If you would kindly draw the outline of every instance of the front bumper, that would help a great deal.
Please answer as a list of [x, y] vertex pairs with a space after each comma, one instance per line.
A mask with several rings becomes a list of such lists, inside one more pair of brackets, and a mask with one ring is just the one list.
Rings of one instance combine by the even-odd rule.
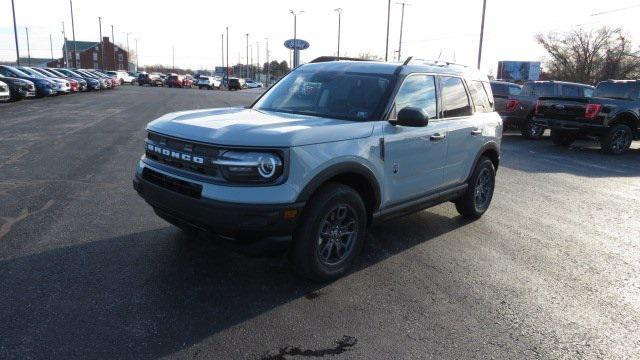
[[221, 237], [240, 246], [246, 245], [255, 248], [269, 247], [286, 244], [290, 241], [299, 217], [305, 203], [283, 204], [246, 204], [225, 202], [204, 198], [193, 192], [185, 191], [191, 184], [183, 180], [156, 171], [150, 168], [146, 168], [140, 173], [136, 172], [133, 181], [133, 187], [146, 202], [151, 205], [159, 216], [177, 226], [185, 225], [196, 228]]

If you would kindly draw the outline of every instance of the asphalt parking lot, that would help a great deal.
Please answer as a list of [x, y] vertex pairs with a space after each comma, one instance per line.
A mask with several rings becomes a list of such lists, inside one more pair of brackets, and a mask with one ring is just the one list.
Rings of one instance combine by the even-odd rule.
[[76, 358], [153, 359], [161, 357], [200, 359], [291, 359], [308, 358], [367, 359], [480, 358], [640, 358], [640, 147], [637, 142], [628, 154], [617, 157], [602, 155], [595, 144], [582, 141], [567, 150], [553, 146], [550, 141], [528, 141], [508, 132], [503, 141], [502, 156], [492, 208], [479, 222], [464, 222], [450, 203], [374, 227], [355, 270], [333, 284], [314, 285], [294, 277], [283, 257], [249, 258], [226, 250], [205, 239], [192, 239], [158, 218], [133, 190], [131, 180], [135, 163], [142, 153], [145, 123], [169, 111], [249, 104], [258, 91], [227, 92], [121, 86], [116, 90], [0, 105], [0, 358]]

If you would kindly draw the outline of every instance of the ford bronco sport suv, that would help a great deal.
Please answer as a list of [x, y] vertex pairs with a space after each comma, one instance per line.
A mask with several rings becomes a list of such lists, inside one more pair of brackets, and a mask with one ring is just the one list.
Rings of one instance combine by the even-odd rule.
[[365, 61], [326, 61], [326, 57], [321, 61], [299, 66], [246, 108], [224, 108], [177, 112], [165, 115], [148, 124], [143, 156], [139, 161], [133, 182], [134, 187], [159, 216], [183, 229], [205, 231], [233, 243], [249, 246], [281, 246], [287, 249], [294, 269], [303, 276], [316, 280], [335, 279], [346, 272], [363, 246], [368, 225], [372, 222], [418, 211], [451, 200], [464, 218], [477, 219], [484, 214], [492, 200], [502, 132], [502, 120], [493, 108], [493, 99], [488, 78], [466, 67], [445, 63], [407, 62], [400, 64]]

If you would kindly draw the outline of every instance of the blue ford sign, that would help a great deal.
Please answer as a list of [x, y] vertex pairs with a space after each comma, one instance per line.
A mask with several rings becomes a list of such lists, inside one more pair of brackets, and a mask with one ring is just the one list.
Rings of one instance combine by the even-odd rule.
[[284, 46], [289, 49], [292, 50], [303, 50], [308, 49], [310, 45], [307, 41], [300, 39], [289, 39], [284, 42]]

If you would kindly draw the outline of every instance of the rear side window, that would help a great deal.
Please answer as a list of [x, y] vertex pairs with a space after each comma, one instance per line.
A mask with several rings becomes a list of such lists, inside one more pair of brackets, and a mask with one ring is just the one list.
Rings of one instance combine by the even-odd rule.
[[583, 88], [584, 93], [584, 97], [592, 97], [594, 92], [594, 89], [590, 88]]
[[627, 100], [628, 99], [633, 99], [636, 95], [637, 91], [635, 82], [609, 82], [602, 82], [598, 84], [594, 92], [593, 96], [598, 97]]
[[468, 81], [467, 84], [469, 88], [470, 94], [472, 98], [476, 112], [492, 112], [492, 107], [489, 101], [488, 95], [485, 90], [483, 86], [481, 81]]
[[435, 80], [434, 76], [424, 75], [413, 75], [406, 78], [398, 92], [390, 119], [393, 120], [397, 119], [397, 112], [406, 107], [413, 107], [422, 109], [427, 116], [431, 119], [437, 118], [437, 105]]
[[509, 95], [512, 96], [520, 95], [522, 89], [518, 86], [510, 86], [508, 87], [509, 93]]
[[533, 94], [531, 95], [535, 95], [541, 97], [554, 96], [555, 94], [555, 85], [552, 83], [536, 83], [533, 88]]
[[571, 97], [581, 97], [583, 94], [580, 87], [571, 85], [562, 85], [561, 94], [562, 96]]
[[491, 87], [493, 94], [501, 96], [507, 96], [508, 94], [508, 88], [506, 84], [491, 83]]
[[472, 111], [468, 96], [465, 88], [462, 79], [457, 77], [441, 77], [443, 117], [446, 118], [466, 116], [471, 115]]

